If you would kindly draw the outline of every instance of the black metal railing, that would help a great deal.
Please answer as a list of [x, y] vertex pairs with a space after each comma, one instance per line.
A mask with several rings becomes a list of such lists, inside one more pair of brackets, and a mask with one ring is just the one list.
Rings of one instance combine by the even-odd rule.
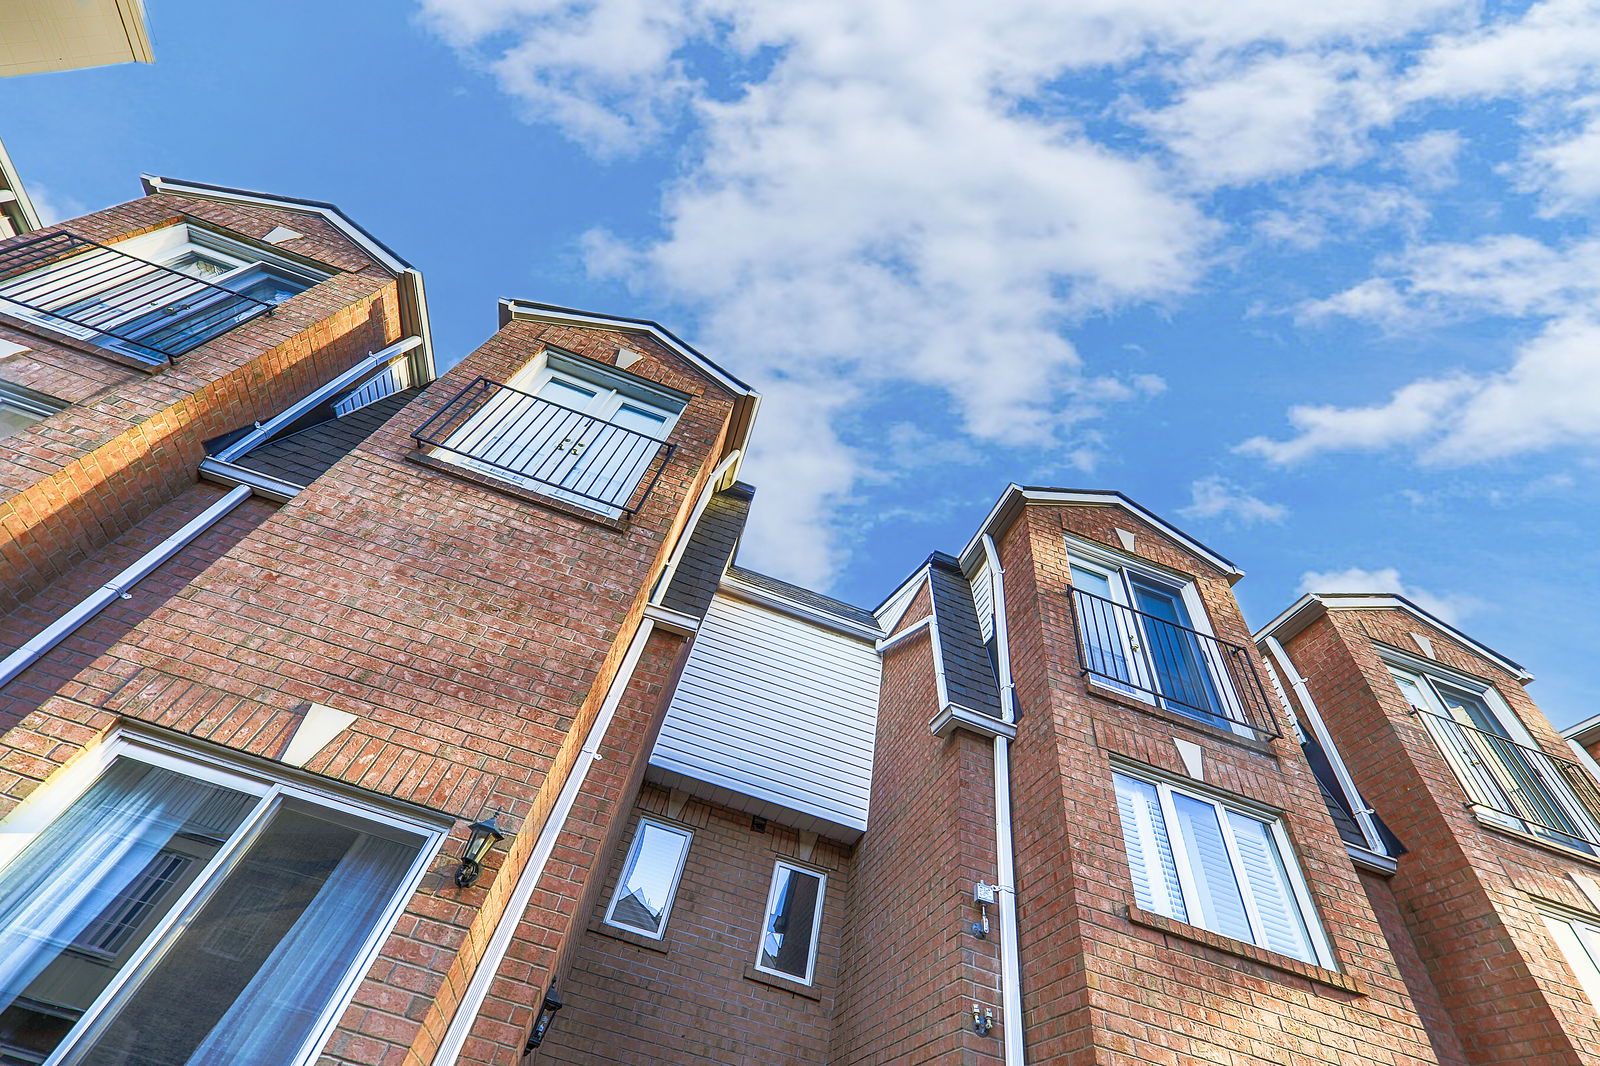
[[1074, 587], [1081, 673], [1115, 689], [1126, 691], [1160, 707], [1234, 732], [1243, 731], [1258, 739], [1281, 735], [1249, 650]]
[[540, 489], [632, 514], [643, 504], [675, 449], [665, 441], [481, 377], [462, 389], [412, 435], [417, 443], [458, 457], [457, 461], [518, 482], [535, 482]]
[[1600, 852], [1600, 787], [1581, 764], [1515, 742], [1507, 738], [1419, 708], [1414, 708], [1454, 766], [1472, 803], [1520, 823], [1528, 831], [1592, 853]]
[[160, 362], [171, 360], [227, 329], [273, 309], [273, 304], [67, 232], [57, 232], [15, 244], [0, 251], [0, 311], [11, 307], [74, 335], [97, 341], [111, 339], [138, 356]]

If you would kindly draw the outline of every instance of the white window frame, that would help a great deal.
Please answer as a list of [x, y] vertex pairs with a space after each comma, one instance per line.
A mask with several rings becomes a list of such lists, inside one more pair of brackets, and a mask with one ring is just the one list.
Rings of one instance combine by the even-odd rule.
[[[1409, 654], [1400, 649], [1377, 643], [1373, 645], [1403, 701], [1407, 698], [1392, 675], [1409, 674], [1429, 705], [1421, 708], [1430, 715], [1454, 721], [1435, 686], [1440, 683], [1478, 697], [1514, 744], [1544, 753], [1544, 749], [1491, 682]], [[1468, 797], [1479, 819], [1521, 833], [1533, 833], [1545, 841], [1547, 830], [1566, 835], [1556, 827], [1533, 827], [1514, 814], [1483, 806], [1476, 793], [1477, 775], [1464, 763], [1456, 745], [1440, 734], [1442, 728], [1430, 717], [1418, 716]], [[1575, 825], [1588, 831], [1590, 840], [1600, 841], [1600, 825], [1563, 779], [1549, 773], [1541, 762], [1532, 765], [1545, 787]], [[1505, 792], [1505, 783], [1492, 773], [1497, 788]], [[1561, 841], [1547, 841], [1562, 846]]]
[[223, 882], [272, 815], [286, 802], [309, 806], [362, 827], [375, 826], [417, 839], [418, 852], [301, 1046], [283, 1060], [284, 1066], [306, 1066], [314, 1062], [418, 886], [449, 829], [442, 819], [419, 818], [364, 802], [344, 791], [323, 787], [307, 779], [294, 779], [149, 734], [129, 730], [116, 733], [79, 755], [0, 821], [0, 868], [16, 857], [119, 758], [128, 758], [259, 798], [241, 823], [138, 945], [130, 950], [119, 972], [86, 1008], [73, 1028], [41, 1066], [55, 1066], [101, 1032], [109, 1009], [118, 1006], [122, 992], [141, 982], [186, 921]]
[[22, 428], [21, 432], [68, 407], [67, 403], [23, 387], [0, 381], [0, 408], [9, 408], [33, 419], [33, 423]]
[[[1236, 796], [1226, 794], [1160, 773], [1153, 768], [1117, 761], [1112, 762], [1112, 772], [1156, 787], [1170, 848], [1181, 887], [1187, 919], [1178, 919], [1170, 914], [1163, 915], [1202, 928], [1209, 928], [1193, 920], [1198, 910], [1199, 895], [1193, 865], [1179, 825], [1177, 812], [1172, 796], [1176, 793], [1219, 810], [1218, 821], [1228, 858], [1251, 932], [1251, 944], [1264, 950], [1275, 951], [1267, 946], [1264, 926], [1239, 851], [1232, 826], [1224, 813], [1229, 811], [1264, 822], [1284, 868], [1290, 894], [1307, 931], [1314, 958], [1304, 960], [1334, 971], [1338, 969], [1331, 946], [1285, 826], [1281, 812]], [[1217, 930], [1208, 930], [1222, 936], [1230, 935]]]
[[[642, 815], [636, 827], [603, 919], [606, 924], [625, 931], [654, 940], [663, 940], [670, 920], [680, 882], [694, 835], [690, 829], [658, 818]], [[670, 880], [659, 930], [652, 932], [617, 920], [614, 916], [628, 874], [637, 857], [637, 851], [642, 845], [647, 825], [683, 838]]]
[[[827, 886], [827, 875], [823, 871], [786, 859], [776, 859], [757, 937], [756, 959], [754, 967], [757, 971], [790, 981], [794, 981], [810, 986], [814, 980]], [[808, 951], [806, 973], [803, 979], [793, 974], [762, 964], [763, 942], [777, 905], [780, 885], [780, 873], [785, 870], [817, 878], [819, 882]]]
[[[188, 223], [178, 223], [139, 236], [107, 244], [108, 248], [159, 266], [169, 266], [187, 254], [193, 253], [224, 262], [231, 267], [223, 273], [199, 280], [217, 287], [256, 267], [265, 267], [305, 282], [307, 289], [331, 276], [331, 272], [319, 270]], [[0, 310], [38, 326], [126, 354], [143, 362], [159, 362], [145, 351], [96, 329], [63, 320], [10, 301], [0, 294]], [[74, 295], [73, 299], [89, 299], [106, 288], [85, 284], [82, 292]], [[130, 309], [115, 325], [138, 317], [146, 312]], [[55, 265], [47, 264], [10, 281], [21, 281]], [[233, 327], [224, 325], [204, 339], [208, 342]]]
[[[548, 346], [509, 378], [505, 386], [536, 398], [542, 386], [555, 379], [596, 394], [579, 412], [611, 425], [624, 404], [650, 409], [650, 413], [664, 415], [658, 440], [667, 441], [691, 398], [686, 394], [624, 373], [606, 365], [576, 356]], [[481, 411], [455, 431], [435, 455], [443, 460], [480, 471], [493, 477], [613, 518], [620, 517], [622, 509], [563, 489], [557, 484], [522, 475], [474, 458], [468, 452], [451, 450], [460, 439], [474, 433], [473, 421], [481, 416]], [[627, 490], [630, 499], [649, 467], [647, 462]]]
[[[1071, 534], [1064, 534], [1069, 566], [1078, 566], [1108, 579], [1113, 604], [1136, 612], [1130, 579], [1135, 576], [1178, 592], [1194, 631], [1215, 641], [1215, 632], [1194, 578], [1159, 567], [1136, 557], [1122, 554]], [[1126, 685], [1098, 674], [1091, 675], [1095, 682], [1151, 706], [1249, 738], [1255, 738], [1258, 732], [1248, 724], [1247, 714], [1224, 663], [1219, 661], [1217, 645], [1206, 641], [1196, 642], [1210, 680], [1227, 713], [1218, 714], [1225, 726], [1200, 717], [1179, 706], [1164, 707], [1162, 701], [1174, 702], [1159, 691], [1151, 658], [1139, 642], [1142, 636], [1128, 633], [1120, 623], [1115, 626], [1122, 651], [1135, 681], [1143, 682], [1143, 688]], [[1082, 614], [1075, 612], [1076, 625], [1083, 626]]]
[[1579, 987], [1583, 990], [1593, 1011], [1600, 1015], [1600, 916], [1579, 911], [1546, 900], [1535, 900], [1535, 907], [1545, 923], [1547, 933], [1555, 943]]

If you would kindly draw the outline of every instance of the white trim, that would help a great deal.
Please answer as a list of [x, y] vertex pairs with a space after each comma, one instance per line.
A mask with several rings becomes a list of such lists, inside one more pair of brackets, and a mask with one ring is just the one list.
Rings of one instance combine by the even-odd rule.
[[[776, 860], [759, 931], [754, 970], [809, 985], [813, 984], [827, 885], [827, 874], [819, 869], [803, 865], [796, 861], [781, 858]], [[805, 976], [801, 977], [763, 964], [761, 960], [765, 949], [764, 940], [773, 915], [779, 887], [779, 873], [781, 869], [818, 878], [817, 894], [813, 913]]]
[[21, 179], [14, 166], [2, 142], [0, 142], [0, 184], [7, 186], [14, 195], [14, 202], [18, 205], [24, 225], [18, 236], [41, 228], [41, 221]]
[[1284, 640], [1290, 639], [1316, 619], [1319, 610], [1399, 610], [1444, 633], [1507, 672], [1525, 685], [1535, 677], [1519, 664], [1482, 644], [1399, 595], [1383, 593], [1356, 594], [1336, 593], [1309, 593], [1303, 595], [1289, 607], [1255, 632], [1254, 638], [1258, 641], [1267, 636], [1276, 636]]
[[[664, 940], [678, 889], [694, 835], [692, 830], [660, 818], [644, 815], [638, 821], [610, 900], [602, 920], [606, 924], [654, 940]], [[637, 859], [637, 849], [642, 845], [647, 825], [682, 838], [675, 864], [668, 885], [659, 929], [651, 931], [617, 920], [615, 914], [617, 905], [623, 897], [621, 893], [632, 866]]]
[[265, 422], [256, 423], [253, 429], [217, 452], [212, 458], [226, 462], [237, 458], [270, 439], [278, 430], [294, 421], [323, 402], [327, 397], [346, 388], [367, 375], [397, 360], [422, 344], [422, 337], [408, 336], [373, 353], [321, 385]]
[[1025, 487], [1012, 483], [1004, 491], [959, 556], [964, 570], [972, 571], [981, 550], [981, 537], [1000, 533], [1011, 510], [1025, 504], [1037, 503], [1061, 505], [1100, 505], [1119, 507], [1157, 529], [1189, 551], [1220, 569], [1229, 577], [1231, 584], [1244, 576], [1243, 570], [1155, 514], [1119, 492], [1107, 490], [1078, 490], [1051, 488]]
[[0, 823], [0, 866], [12, 860], [93, 783], [119, 757], [158, 766], [188, 777], [257, 797], [257, 801], [190, 884], [149, 931], [47, 1059], [50, 1064], [61, 1063], [86, 1042], [98, 1037], [122, 1001], [124, 990], [136, 989], [195, 913], [234, 870], [250, 845], [287, 801], [334, 814], [369, 833], [374, 826], [414, 843], [418, 852], [327, 1000], [305, 1039], [286, 1066], [304, 1066], [317, 1056], [377, 956], [379, 949], [414, 894], [447, 830], [438, 820], [398, 816], [394, 811], [319, 787], [138, 732], [118, 730], [55, 775]]
[[920, 567], [908, 577], [872, 612], [885, 632], [892, 631], [899, 623], [909, 609], [923, 581], [927, 579], [930, 568], [926, 565]]
[[649, 602], [653, 606], [659, 606], [667, 591], [702, 517], [712, 498], [719, 490], [718, 486], [726, 473], [742, 459], [743, 451], [736, 449], [725, 457], [713, 470], [699, 494], [688, 519], [682, 528], [671, 555], [659, 575]]
[[452, 1066], [456, 1063], [494, 979], [503, 962], [561, 832], [602, 744], [655, 623], [645, 618], [638, 627], [578, 755], [542, 828], [528, 861], [521, 871], [457, 1008], [433, 1058], [432, 1066]]
[[228, 492], [42, 630], [0, 661], [0, 689], [8, 684], [29, 667], [136, 585], [228, 514], [252, 494], [250, 487], [238, 486]]
[[1012, 740], [1016, 738], [1016, 727], [987, 714], [967, 708], [958, 704], [945, 703], [942, 708], [929, 722], [929, 732], [938, 738], [946, 738], [955, 728], [963, 728], [979, 735], [995, 739]]
[[770, 590], [745, 583], [731, 573], [726, 573], [720, 582], [719, 589], [731, 595], [775, 610], [779, 612], [858, 639], [874, 642], [884, 635], [881, 631], [797, 602]]
[[[1304, 960], [1329, 969], [1337, 969], [1331, 946], [1283, 822], [1281, 813], [1255, 801], [1228, 794], [1202, 783], [1179, 779], [1158, 769], [1113, 758], [1112, 771], [1156, 787], [1170, 847], [1184, 897], [1187, 923], [1228, 937], [1229, 933], [1203, 924], [1195, 906], [1201, 900], [1188, 851], [1189, 843], [1182, 833], [1173, 798], [1177, 794], [1215, 809], [1224, 847], [1240, 896], [1253, 944], [1269, 951], [1280, 951], [1266, 943], [1265, 930], [1227, 812], [1239, 814], [1263, 823], [1278, 854], [1296, 915], [1305, 930], [1313, 958]], [[1160, 871], [1152, 871], [1152, 883]]]
[[285, 503], [294, 498], [304, 487], [263, 473], [217, 459], [209, 456], [201, 462], [197, 472], [202, 479], [219, 484], [249, 488], [256, 494], [280, 503]]

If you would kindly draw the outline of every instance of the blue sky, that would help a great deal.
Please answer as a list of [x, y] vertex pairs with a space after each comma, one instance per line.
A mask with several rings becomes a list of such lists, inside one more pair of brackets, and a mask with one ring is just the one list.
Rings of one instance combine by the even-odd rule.
[[1600, 4], [1365, 0], [1311, 6], [1271, 0], [816, 0], [802, 5], [736, 0], [441, 0], [250, 5], [148, 0], [157, 63], [0, 80], [0, 134], [44, 210], [62, 217], [136, 196], [141, 171], [336, 201], [426, 273], [440, 353], [453, 362], [493, 330], [496, 298], [514, 296], [659, 319], [768, 394], [748, 475], [760, 487], [745, 562], [871, 605], [931, 549], [958, 550], [1007, 481], [1120, 489], [1178, 523], [1249, 571], [1237, 590], [1251, 623], [1261, 625], [1304, 589], [1404, 591], [1538, 674], [1532, 693], [1560, 725], [1590, 716], [1590, 599], [1600, 598], [1596, 451], [1600, 421]]

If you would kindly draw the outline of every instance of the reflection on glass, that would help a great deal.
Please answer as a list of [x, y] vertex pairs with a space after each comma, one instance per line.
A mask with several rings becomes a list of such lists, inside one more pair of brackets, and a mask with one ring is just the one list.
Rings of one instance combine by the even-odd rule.
[[649, 821], [641, 821], [606, 917], [610, 924], [634, 930], [658, 938], [663, 930], [690, 837], [687, 832]]
[[803, 981], [810, 981], [811, 957], [819, 911], [822, 882], [821, 876], [780, 864], [776, 872], [758, 958], [758, 967], [779, 972]]

